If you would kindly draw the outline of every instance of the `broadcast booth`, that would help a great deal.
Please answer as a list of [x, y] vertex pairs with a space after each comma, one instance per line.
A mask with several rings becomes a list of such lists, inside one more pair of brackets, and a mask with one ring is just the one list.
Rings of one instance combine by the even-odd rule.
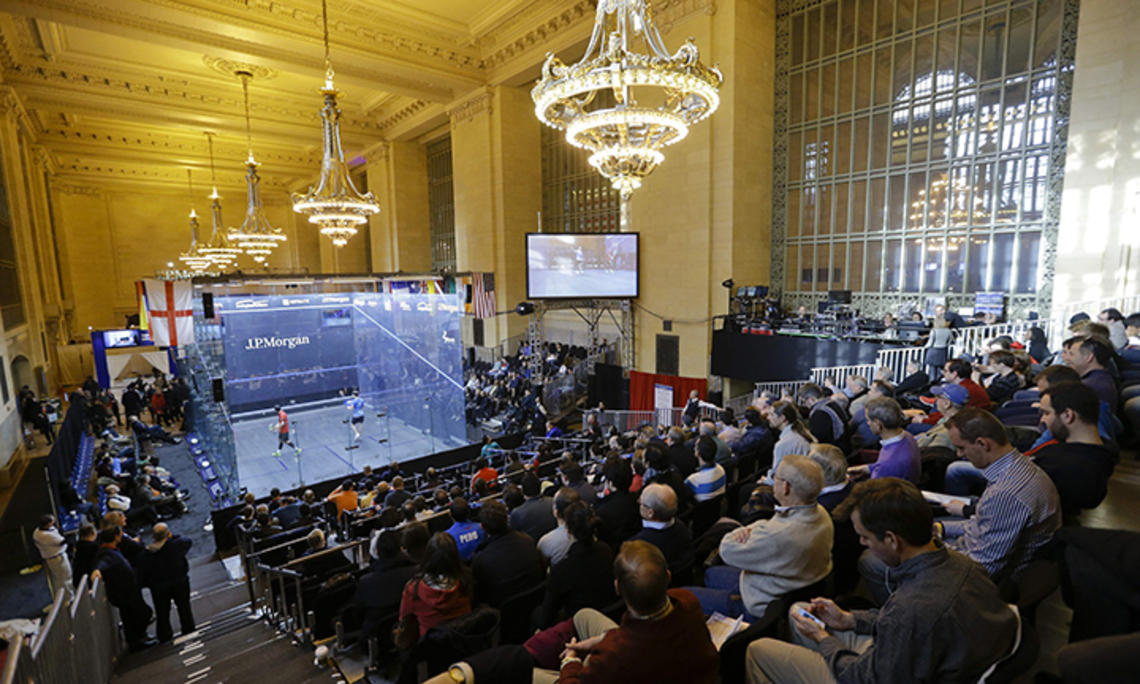
[[[180, 347], [180, 361], [192, 391], [191, 408], [194, 428], [202, 442], [194, 449], [210, 455], [215, 472], [231, 494], [245, 488], [261, 496], [273, 487], [287, 488], [359, 472], [364, 465], [379, 467], [466, 445], [460, 328], [464, 304], [455, 293], [412, 294], [408, 291], [388, 292], [379, 278], [333, 278], [196, 281], [193, 308], [196, 344]], [[288, 425], [286, 433], [275, 407], [283, 408]]]

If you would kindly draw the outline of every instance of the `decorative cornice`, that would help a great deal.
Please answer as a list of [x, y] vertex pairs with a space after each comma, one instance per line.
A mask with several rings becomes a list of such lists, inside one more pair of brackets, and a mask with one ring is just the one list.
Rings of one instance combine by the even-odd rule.
[[397, 124], [414, 116], [428, 107], [430, 103], [426, 101], [417, 99], [379, 121], [378, 126], [381, 130], [386, 130]]
[[[335, 36], [339, 47], [403, 59], [411, 58], [432, 60], [435, 69], [442, 60], [454, 71], [478, 71], [478, 58], [474, 52], [462, 48], [455, 34], [433, 31], [430, 25], [417, 26], [406, 34], [385, 30], [396, 23], [393, 18], [359, 3], [352, 8], [353, 19], [345, 19], [342, 2], [334, 5], [330, 20], [330, 34]], [[319, 46], [321, 39], [321, 17], [319, 5], [273, 0], [144, 0], [148, 4], [191, 14], [235, 27], [278, 35], [294, 43], [303, 42]], [[183, 23], [157, 19], [150, 13], [142, 13], [89, 0], [34, 0], [39, 8], [63, 14], [69, 14], [100, 22], [109, 22], [154, 34], [215, 45], [220, 49], [255, 55], [266, 53], [271, 48], [260, 40], [249, 40], [239, 37], [241, 32], [229, 32], [224, 35], [201, 30]]]
[[78, 184], [52, 179], [50, 184], [52, 189], [62, 194], [73, 195], [82, 195], [97, 196], [102, 193], [102, 188], [95, 186]]
[[458, 125], [473, 118], [478, 114], [485, 111], [490, 115], [493, 111], [493, 92], [486, 88], [479, 91], [473, 96], [453, 107], [446, 109], [453, 130]]
[[[540, 49], [557, 34], [580, 25], [591, 25], [595, 12], [595, 3], [591, 0], [576, 0], [552, 16], [542, 3], [533, 3], [533, 10], [520, 13], [502, 25], [480, 37], [477, 42], [483, 54], [479, 66], [486, 70], [492, 70], [507, 62], [533, 50]], [[539, 57], [535, 63], [543, 61]]]
[[390, 151], [390, 143], [386, 141], [381, 141], [364, 149], [361, 154], [368, 164], [379, 163], [387, 161]]
[[702, 13], [708, 16], [716, 15], [717, 7], [715, 0], [659, 0], [654, 6], [655, 18], [657, 25], [663, 33], [669, 33], [677, 23], [694, 14]]

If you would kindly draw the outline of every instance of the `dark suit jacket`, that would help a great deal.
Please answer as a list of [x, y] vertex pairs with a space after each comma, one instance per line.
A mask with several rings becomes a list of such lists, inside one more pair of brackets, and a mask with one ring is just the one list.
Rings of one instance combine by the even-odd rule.
[[475, 580], [475, 593], [476, 603], [485, 603], [498, 607], [505, 599], [540, 584], [545, 576], [544, 558], [537, 548], [535, 540], [522, 532], [511, 530], [503, 534], [487, 538], [472, 560], [472, 569]]
[[693, 542], [691, 532], [686, 524], [676, 519], [671, 526], [661, 530], [645, 527], [632, 539], [646, 541], [655, 545], [661, 550], [668, 563], [670, 572], [676, 574], [678, 571], [692, 566], [694, 562]]
[[132, 567], [137, 567], [141, 560], [145, 551], [145, 546], [141, 543], [135, 541], [124, 533], [119, 545], [118, 551]]
[[513, 510], [508, 517], [511, 528], [527, 534], [537, 541], [545, 534], [557, 527], [557, 521], [554, 516], [552, 507], [554, 502], [548, 497], [538, 497], [528, 500]]
[[580, 542], [574, 542], [563, 560], [551, 568], [544, 601], [539, 610], [539, 627], [549, 627], [563, 617], [572, 617], [579, 609], [589, 607], [601, 610], [618, 600], [613, 588], [613, 576], [612, 572], [613, 556], [611, 549], [604, 543], [597, 541], [587, 546]]
[[402, 553], [392, 558], [378, 559], [373, 562], [371, 569], [359, 579], [353, 601], [369, 611], [374, 610], [381, 612], [394, 613], [398, 610], [404, 585], [416, 573], [416, 564]]
[[80, 540], [76, 543], [75, 552], [75, 556], [73, 562], [73, 574], [74, 584], [77, 586], [82, 577], [91, 573], [95, 568], [96, 557], [100, 546], [94, 541], [88, 541]]
[[100, 547], [96, 555], [95, 566], [100, 572], [105, 583], [108, 598], [114, 606], [128, 610], [138, 605], [142, 598], [134, 570], [121, 553], [108, 547]]
[[641, 518], [637, 498], [631, 492], [620, 492], [614, 491], [600, 501], [596, 508], [595, 513], [603, 522], [598, 536], [616, 551], [622, 542], [636, 534], [641, 528]]
[[698, 466], [698, 461], [691, 447], [686, 447], [683, 443], [668, 446], [668, 453], [671, 461], [676, 469], [685, 477], [695, 472]]
[[141, 584], [152, 588], [173, 586], [182, 581], [188, 581], [189, 568], [186, 556], [192, 545], [191, 540], [175, 535], [167, 540], [161, 547], [155, 550], [153, 545], [147, 549], [142, 559]]

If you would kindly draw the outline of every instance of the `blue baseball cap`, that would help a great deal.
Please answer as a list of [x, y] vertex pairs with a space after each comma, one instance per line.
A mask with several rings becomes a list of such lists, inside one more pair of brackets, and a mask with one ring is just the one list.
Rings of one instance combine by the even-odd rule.
[[958, 384], [949, 383], [931, 388], [932, 395], [945, 397], [952, 403], [959, 406], [965, 405], [969, 399], [969, 393], [967, 389]]

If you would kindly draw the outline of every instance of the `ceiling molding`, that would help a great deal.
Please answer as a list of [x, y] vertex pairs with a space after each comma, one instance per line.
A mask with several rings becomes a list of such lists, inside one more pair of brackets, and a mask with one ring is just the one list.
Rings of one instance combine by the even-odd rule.
[[404, 121], [413, 117], [427, 108], [431, 104], [423, 100], [416, 100], [389, 114], [389, 115], [379, 122], [379, 127], [383, 130], [387, 130]]
[[453, 130], [459, 125], [470, 120], [485, 110], [489, 115], [493, 113], [493, 102], [494, 94], [488, 87], [476, 92], [457, 104], [447, 109], [447, 113]]
[[87, 195], [96, 196], [102, 194], [102, 188], [96, 185], [87, 185], [60, 180], [53, 176], [49, 179], [50, 188], [62, 194], [75, 195]]
[[[268, 66], [286, 65], [301, 73], [323, 74], [319, 4], [314, 10], [273, 0], [134, 0], [129, 9], [109, 6], [94, 0], [6, 0], [5, 11], [82, 27], [98, 28], [151, 41], [160, 36], [164, 43], [242, 59], [253, 59]], [[478, 51], [464, 47], [452, 36], [432, 36], [430, 31], [418, 30], [403, 34], [381, 30], [382, 22], [345, 22], [334, 15], [330, 17], [334, 64], [340, 76], [383, 85], [386, 90], [437, 100], [448, 98], [451, 91], [473, 85], [481, 80]], [[219, 5], [230, 6], [230, 13], [216, 10]]]

